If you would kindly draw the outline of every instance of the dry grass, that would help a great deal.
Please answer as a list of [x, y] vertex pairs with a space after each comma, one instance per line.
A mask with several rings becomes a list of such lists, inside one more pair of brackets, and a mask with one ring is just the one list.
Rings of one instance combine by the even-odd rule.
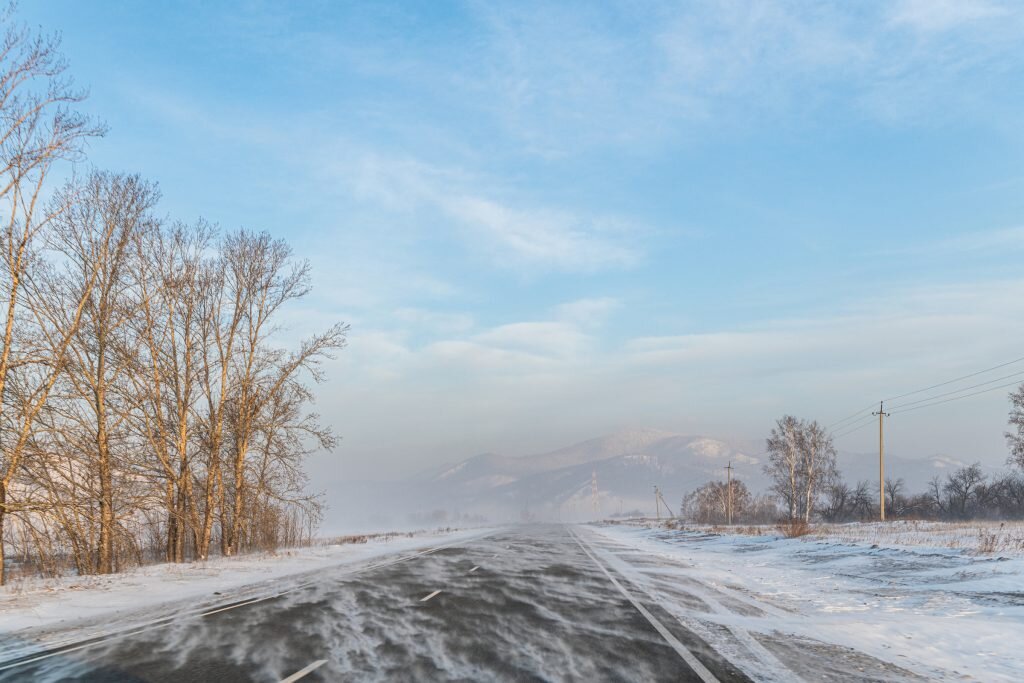
[[775, 527], [781, 534], [787, 538], [796, 538], [805, 536], [811, 533], [812, 529], [811, 525], [803, 519], [790, 519], [780, 523]]
[[911, 521], [896, 521], [855, 524], [823, 525], [816, 530], [814, 537], [824, 540], [835, 540], [866, 543], [888, 546], [930, 546], [964, 550], [976, 554], [998, 554], [1024, 555], [1024, 521], [983, 521], [961, 522]]
[[841, 524], [821, 523], [802, 529], [785, 522], [776, 525], [730, 526], [686, 525], [687, 529], [712, 533], [757, 536], [780, 534], [786, 537], [802, 537], [806, 540], [815, 540], [876, 545], [882, 547], [933, 547], [954, 549], [973, 554], [986, 555], [1024, 556], [1024, 521], [986, 521], [952, 522], [909, 520]]

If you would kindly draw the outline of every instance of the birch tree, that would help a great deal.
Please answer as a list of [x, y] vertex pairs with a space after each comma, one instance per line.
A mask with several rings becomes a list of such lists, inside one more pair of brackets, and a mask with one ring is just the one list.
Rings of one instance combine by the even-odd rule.
[[1024, 469], [1024, 383], [1009, 395], [1011, 406], [1008, 423], [1013, 430], [1005, 433], [1005, 435], [1010, 452], [1008, 459], [1008, 464]]
[[819, 498], [826, 490], [828, 485], [836, 479], [836, 452], [830, 435], [825, 428], [816, 421], [804, 424], [799, 438], [800, 454], [800, 470], [798, 480], [802, 495], [802, 518], [809, 523]]
[[766, 443], [768, 462], [763, 469], [772, 479], [772, 488], [782, 499], [787, 508], [790, 520], [799, 519], [810, 521], [818, 500], [836, 476], [836, 452], [830, 435], [817, 421], [808, 422], [788, 415], [778, 419]]
[[800, 444], [803, 426], [800, 420], [789, 414], [777, 420], [766, 443], [766, 451], [769, 459], [763, 470], [772, 478], [772, 488], [782, 499], [788, 511], [788, 519], [796, 519], [798, 514], [799, 492], [798, 482], [800, 463]]

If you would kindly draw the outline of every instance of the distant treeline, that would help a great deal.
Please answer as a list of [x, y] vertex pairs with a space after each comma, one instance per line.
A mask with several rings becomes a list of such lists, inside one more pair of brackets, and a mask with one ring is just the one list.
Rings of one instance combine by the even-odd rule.
[[308, 494], [302, 460], [312, 449], [329, 448], [335, 439], [310, 410], [310, 383], [322, 381], [321, 362], [344, 345], [347, 327], [339, 324], [309, 338], [283, 346], [281, 318], [286, 308], [309, 292], [309, 265], [294, 258], [288, 244], [263, 233], [240, 231], [225, 234], [202, 221], [186, 224], [157, 217], [157, 187], [136, 176], [89, 170], [62, 184], [53, 180], [62, 164], [84, 161], [84, 143], [105, 129], [76, 110], [83, 97], [67, 76], [57, 39], [17, 26], [10, 10], [0, 16], [0, 197], [0, 421], [0, 584], [11, 567], [42, 573], [107, 573], [153, 560], [181, 561], [297, 542], [309, 536], [320, 515], [320, 500]]
[[[844, 482], [836, 464], [836, 451], [830, 433], [815, 421], [806, 421], [787, 415], [777, 421], [766, 442], [768, 461], [764, 469], [772, 481], [771, 496], [753, 497], [742, 481], [732, 480], [732, 522], [752, 524], [789, 520], [812, 521], [816, 519], [833, 522], [878, 520], [880, 516], [879, 481]], [[1024, 519], [1024, 389], [1023, 385], [1010, 395], [1009, 431], [1005, 434], [1010, 452], [1007, 463], [1012, 470], [995, 476], [986, 475], [977, 463], [931, 479], [925, 491], [910, 492], [901, 478], [887, 479], [884, 487], [886, 518], [946, 520], [997, 519]], [[683, 498], [681, 517], [698, 523], [724, 524], [728, 516], [729, 488], [726, 482], [712, 480]]]

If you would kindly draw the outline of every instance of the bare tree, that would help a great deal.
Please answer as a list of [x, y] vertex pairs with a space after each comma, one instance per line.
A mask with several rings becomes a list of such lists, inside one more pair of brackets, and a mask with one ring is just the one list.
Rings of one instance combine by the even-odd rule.
[[165, 558], [173, 562], [184, 562], [187, 535], [190, 530], [194, 545], [201, 528], [193, 491], [193, 459], [196, 448], [196, 426], [194, 416], [200, 395], [201, 346], [199, 312], [208, 282], [203, 276], [203, 260], [212, 240], [213, 229], [201, 220], [194, 227], [176, 223], [169, 230], [157, 225], [136, 234], [135, 279], [139, 299], [138, 314], [133, 321], [137, 365], [130, 374], [136, 401], [136, 426], [155, 456], [156, 477], [163, 480], [164, 505], [166, 510]]
[[249, 454], [262, 415], [284, 391], [297, 389], [294, 380], [299, 373], [306, 372], [315, 380], [320, 380], [319, 363], [345, 344], [346, 326], [338, 325], [301, 343], [297, 351], [290, 353], [271, 347], [268, 341], [277, 330], [273, 320], [276, 312], [287, 303], [305, 296], [309, 290], [309, 263], [294, 261], [290, 248], [282, 240], [273, 240], [269, 235], [240, 232], [229, 237], [226, 246], [226, 259], [233, 280], [245, 289], [243, 327], [234, 372], [231, 420], [233, 465], [229, 482], [233, 494], [223, 500], [222, 549], [225, 555], [232, 555], [243, 542], [243, 524], [246, 516], [245, 503], [251, 498], [246, 468]]
[[64, 257], [64, 273], [52, 282], [51, 318], [57, 318], [68, 309], [68, 301], [85, 297], [81, 320], [72, 339], [69, 361], [64, 374], [64, 413], [68, 431], [77, 430], [88, 437], [73, 438], [87, 462], [86, 469], [96, 477], [99, 506], [99, 530], [96, 571], [102, 574], [114, 572], [116, 519], [115, 488], [117, 448], [125, 449], [129, 437], [126, 429], [132, 402], [128, 389], [135, 354], [130, 342], [130, 325], [137, 313], [138, 299], [133, 290], [133, 246], [138, 235], [153, 221], [149, 214], [157, 199], [155, 187], [136, 177], [94, 172], [81, 187], [72, 185], [67, 191], [78, 197], [69, 210], [55, 220], [54, 243]]
[[803, 501], [802, 510], [804, 522], [809, 522], [819, 497], [837, 476], [836, 463], [836, 453], [831, 436], [816, 420], [809, 423], [804, 423], [800, 441], [801, 461], [800, 481]]
[[[728, 517], [727, 511], [729, 502], [728, 483], [723, 481], [711, 481], [692, 492], [683, 499], [681, 507], [681, 515], [701, 524], [724, 524]], [[733, 519], [737, 521], [747, 521], [754, 499], [746, 485], [741, 480], [736, 479], [732, 480], [732, 495]]]
[[986, 478], [982, 471], [978, 462], [967, 467], [960, 468], [948, 476], [943, 489], [947, 499], [946, 508], [951, 515], [963, 519], [968, 518], [971, 504], [975, 501], [979, 493], [983, 489]]
[[1009, 394], [1011, 406], [1008, 423], [1014, 430], [1005, 433], [1010, 452], [1008, 463], [1024, 470], [1024, 383], [1017, 390]]
[[772, 489], [781, 497], [788, 511], [788, 519], [795, 519], [798, 514], [799, 494], [800, 444], [803, 425], [795, 416], [787, 415], [777, 420], [766, 443], [768, 462], [763, 470], [773, 479]]
[[[31, 32], [15, 23], [12, 5], [0, 12], [1, 37], [0, 42], [0, 209], [4, 216], [0, 237], [0, 324], [3, 336], [0, 351], [0, 584], [4, 583], [5, 518], [18, 508], [11, 497], [12, 486], [21, 466], [34, 423], [45, 403], [63, 363], [68, 329], [57, 345], [39, 344], [39, 336], [25, 331], [33, 325], [33, 316], [26, 313], [29, 284], [40, 258], [40, 248], [52, 218], [67, 208], [63, 203], [46, 203], [43, 193], [55, 162], [78, 158], [85, 138], [101, 134], [104, 130], [74, 109], [85, 97], [65, 74], [67, 66], [59, 51], [59, 39]], [[10, 391], [17, 384], [18, 392]]]
[[901, 516], [903, 512], [903, 498], [901, 494], [905, 487], [905, 481], [901, 478], [888, 478], [885, 483], [885, 489], [887, 500], [887, 509], [891, 512], [893, 516]]
[[787, 415], [777, 421], [767, 441], [768, 462], [765, 466], [765, 472], [773, 479], [773, 490], [781, 497], [789, 512], [790, 520], [799, 518], [809, 522], [819, 498], [826, 490], [836, 473], [835, 457], [836, 453], [831, 437], [817, 421], [807, 422]]

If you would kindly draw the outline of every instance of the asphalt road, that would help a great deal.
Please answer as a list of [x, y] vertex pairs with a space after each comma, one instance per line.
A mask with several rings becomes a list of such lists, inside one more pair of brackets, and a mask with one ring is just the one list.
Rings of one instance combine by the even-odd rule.
[[[279, 594], [173, 618], [127, 631], [0, 663], [0, 681], [391, 681], [710, 681], [795, 680], [797, 668], [786, 662], [786, 649], [736, 631], [718, 633], [687, 619], [686, 609], [707, 610], [709, 598], [674, 581], [671, 594], [637, 577], [651, 576], [657, 582], [662, 560], [611, 544], [585, 529], [546, 525], [510, 529], [458, 544], [387, 560], [357, 571], [348, 566], [324, 572]], [[870, 678], [863, 662], [854, 662], [851, 680]], [[899, 672], [882, 667], [880, 680], [899, 680]], [[821, 658], [829, 663], [838, 658], [825, 652]], [[669, 605], [663, 596], [675, 595]]]

